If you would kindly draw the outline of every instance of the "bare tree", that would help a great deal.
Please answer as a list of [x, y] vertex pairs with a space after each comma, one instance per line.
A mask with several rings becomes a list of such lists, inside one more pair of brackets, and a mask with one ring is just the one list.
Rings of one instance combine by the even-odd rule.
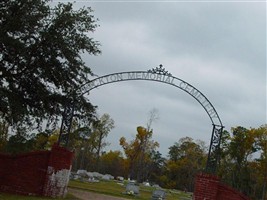
[[159, 121], [159, 111], [155, 108], [153, 108], [153, 109], [149, 111], [149, 116], [147, 124], [147, 131], [150, 131], [152, 124], [152, 123], [157, 121], [158, 119]]
[[149, 111], [149, 115], [146, 127], [147, 136], [145, 137], [142, 145], [141, 146], [141, 154], [138, 163], [138, 175], [137, 177], [138, 181], [144, 180], [145, 176], [145, 174], [147, 174], [146, 170], [149, 168], [145, 167], [146, 163], [145, 162], [145, 157], [146, 153], [150, 153], [148, 152], [147, 151], [148, 148], [147, 148], [149, 140], [151, 139], [153, 130], [152, 127], [153, 122], [156, 122], [159, 118], [158, 114], [158, 110], [155, 108], [153, 108], [153, 109]]

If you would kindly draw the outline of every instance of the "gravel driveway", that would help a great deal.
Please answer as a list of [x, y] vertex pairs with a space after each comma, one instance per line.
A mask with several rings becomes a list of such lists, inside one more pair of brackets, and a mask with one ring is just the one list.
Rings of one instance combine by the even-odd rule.
[[125, 198], [116, 197], [100, 194], [86, 191], [70, 188], [68, 188], [68, 192], [73, 195], [82, 200], [128, 200]]

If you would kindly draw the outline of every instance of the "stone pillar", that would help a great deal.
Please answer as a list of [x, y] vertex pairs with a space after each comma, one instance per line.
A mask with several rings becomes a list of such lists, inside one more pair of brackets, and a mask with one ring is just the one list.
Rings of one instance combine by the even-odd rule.
[[205, 174], [204, 173], [197, 175], [195, 183], [194, 198], [194, 200], [216, 200], [218, 190], [219, 186], [219, 179], [217, 176], [209, 174]]
[[47, 173], [43, 191], [43, 196], [56, 197], [64, 197], [67, 193], [67, 188], [69, 180], [69, 176], [71, 171], [72, 160], [74, 155], [74, 153], [62, 147], [59, 147], [56, 143], [52, 148], [50, 156], [48, 163]]

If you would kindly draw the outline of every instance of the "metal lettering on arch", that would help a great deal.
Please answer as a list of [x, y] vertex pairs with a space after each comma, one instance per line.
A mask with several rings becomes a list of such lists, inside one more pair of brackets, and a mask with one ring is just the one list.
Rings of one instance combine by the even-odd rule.
[[[142, 80], [151, 81], [155, 81], [167, 84], [175, 87], [180, 89], [184, 91], [197, 100], [204, 109], [208, 115], [211, 121], [213, 126], [210, 144], [206, 169], [207, 172], [215, 173], [217, 165], [219, 161], [219, 156], [220, 142], [223, 129], [222, 123], [216, 110], [207, 97], [196, 88], [194, 86], [183, 80], [173, 76], [161, 66], [151, 70], [145, 71], [140, 71], [122, 72], [110, 74], [96, 78], [82, 85], [77, 94], [83, 95], [96, 88], [108, 84], [124, 81], [135, 81]], [[67, 146], [68, 140], [63, 140], [63, 138], [68, 138], [70, 128], [69, 126], [71, 123], [72, 115], [74, 107], [73, 105], [69, 104], [65, 109], [60, 132], [60, 136], [59, 143], [64, 143], [62, 144]]]

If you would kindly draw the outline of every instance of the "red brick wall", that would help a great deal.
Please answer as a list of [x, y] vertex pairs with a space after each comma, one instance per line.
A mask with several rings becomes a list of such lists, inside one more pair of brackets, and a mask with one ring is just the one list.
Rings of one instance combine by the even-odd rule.
[[[45, 188], [50, 186], [48, 182], [51, 178], [51, 171], [56, 172], [63, 169], [70, 170], [73, 153], [67, 150], [60, 147], [54, 146], [51, 151], [40, 151], [17, 155], [14, 156], [10, 155], [0, 154], [0, 191], [28, 195], [42, 195], [48, 196], [53, 193], [54, 196], [63, 196], [65, 191], [66, 185], [68, 181], [64, 184], [59, 185], [64, 186], [64, 190], [58, 190], [58, 187], [54, 189], [49, 188], [54, 192], [46, 193], [47, 189]], [[56, 176], [56, 181], [58, 181], [57, 178]], [[67, 178], [63, 179], [66, 181]]]
[[45, 196], [56, 197], [63, 197], [65, 196], [67, 192], [67, 188], [69, 180], [69, 175], [71, 171], [71, 166], [74, 153], [67, 150], [67, 149], [54, 145], [52, 151], [49, 161], [47, 171], [46, 181], [44, 187], [43, 195]]
[[250, 199], [241, 193], [234, 189], [228, 186], [221, 183], [220, 182], [217, 198], [217, 200], [227, 200], [225, 199], [230, 200], [250, 200]]
[[194, 199], [197, 200], [216, 200], [219, 182], [219, 180], [217, 176], [206, 174], [201, 174], [197, 175], [195, 184]]
[[219, 178], [218, 177], [214, 175], [206, 174], [202, 173], [202, 174], [197, 175], [195, 184], [194, 199], [195, 200], [250, 200], [250, 199], [236, 190], [220, 182]]
[[38, 151], [40, 152], [35, 152], [24, 154], [13, 156], [0, 154], [0, 190], [3, 191], [21, 194], [32, 194], [41, 195], [43, 190], [43, 186], [46, 176], [47, 167], [50, 154], [50, 151]]

